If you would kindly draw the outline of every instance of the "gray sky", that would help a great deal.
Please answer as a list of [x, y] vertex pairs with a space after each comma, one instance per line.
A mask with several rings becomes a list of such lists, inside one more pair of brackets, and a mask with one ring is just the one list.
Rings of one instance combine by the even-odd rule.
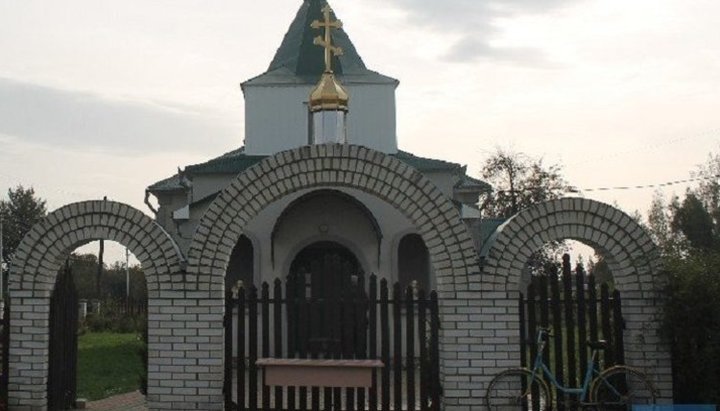
[[[332, 4], [368, 67], [401, 80], [398, 95], [398, 135], [401, 148], [422, 155], [468, 164], [471, 175], [478, 176], [481, 162], [498, 147], [520, 151], [563, 165], [566, 178], [580, 188], [650, 184], [686, 178], [710, 151], [720, 151], [720, 25], [720, 2], [709, 0], [362, 0], [333, 0]], [[64, 1], [8, 0], [0, 3], [0, 191], [19, 184], [34, 187], [53, 209], [73, 201], [107, 196], [148, 211], [142, 202], [145, 187], [186, 165], [201, 162], [243, 144], [243, 100], [238, 83], [265, 71], [301, 1], [297, 0], [232, 1], [168, 0], [68, 0]], [[648, 209], [653, 189], [583, 193], [586, 197], [617, 204], [628, 212]], [[663, 189], [667, 195], [684, 192], [686, 185]]]

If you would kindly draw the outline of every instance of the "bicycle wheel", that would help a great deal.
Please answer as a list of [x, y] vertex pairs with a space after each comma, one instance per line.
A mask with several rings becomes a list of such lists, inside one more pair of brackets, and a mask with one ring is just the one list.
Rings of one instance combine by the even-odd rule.
[[593, 381], [591, 391], [591, 401], [596, 404], [598, 410], [631, 410], [633, 405], [646, 405], [655, 403], [656, 396], [656, 392], [652, 384], [643, 372], [624, 366], [615, 366], [604, 371]]
[[486, 395], [486, 402], [489, 411], [542, 411], [550, 409], [551, 399], [547, 385], [544, 380], [537, 377], [533, 378], [530, 370], [522, 368], [510, 369], [497, 374], [490, 383]]

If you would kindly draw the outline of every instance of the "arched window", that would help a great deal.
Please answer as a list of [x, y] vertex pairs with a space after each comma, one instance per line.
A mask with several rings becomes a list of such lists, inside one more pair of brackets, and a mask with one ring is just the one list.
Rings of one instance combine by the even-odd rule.
[[398, 249], [398, 276], [401, 286], [404, 288], [416, 281], [418, 288], [426, 291], [430, 291], [430, 269], [429, 252], [421, 236], [417, 234], [408, 234], [401, 239]]
[[254, 283], [254, 249], [251, 241], [247, 236], [242, 235], [234, 248], [230, 258], [226, 274], [226, 291], [231, 289], [236, 285], [238, 281], [242, 281], [245, 288], [247, 288]]

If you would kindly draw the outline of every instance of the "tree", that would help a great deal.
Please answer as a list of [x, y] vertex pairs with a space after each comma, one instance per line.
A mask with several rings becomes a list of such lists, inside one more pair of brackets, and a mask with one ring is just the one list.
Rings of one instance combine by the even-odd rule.
[[487, 201], [484, 212], [492, 217], [508, 218], [525, 208], [539, 202], [560, 198], [570, 188], [561, 174], [561, 167], [555, 163], [546, 167], [541, 159], [533, 159], [522, 153], [511, 152], [498, 149], [492, 156], [485, 161], [482, 169], [483, 177], [495, 188], [494, 195]]
[[2, 259], [6, 264], [11, 262], [15, 251], [27, 232], [47, 214], [46, 201], [36, 197], [34, 189], [32, 187], [25, 189], [22, 185], [18, 185], [15, 189], [8, 189], [8, 200], [0, 200], [0, 218], [3, 222], [3, 240]]
[[651, 203], [651, 207], [648, 211], [647, 224], [641, 223], [653, 240], [653, 241], [660, 249], [663, 255], [671, 254], [675, 254], [678, 249], [685, 241], [672, 231], [671, 227], [671, 223], [674, 217], [673, 210], [680, 207], [678, 197], [674, 196], [668, 205], [660, 192], [656, 192]]
[[671, 230], [676, 233], [682, 233], [687, 240], [690, 246], [698, 250], [710, 251], [716, 248], [718, 244], [718, 238], [716, 223], [707, 207], [692, 190], [688, 190], [685, 198], [680, 205], [673, 205], [673, 216], [670, 226]]
[[[561, 174], [561, 167], [555, 164], [548, 166], [544, 165], [542, 159], [534, 159], [522, 153], [513, 152], [497, 149], [495, 153], [485, 161], [482, 170], [484, 179], [494, 187], [494, 192], [486, 202], [483, 210], [484, 214], [498, 218], [509, 218], [525, 208], [537, 203], [562, 197], [569, 187]], [[539, 250], [535, 251], [528, 262], [528, 268], [532, 274], [542, 274], [548, 272], [551, 266], [559, 267], [559, 258], [570, 249], [561, 241], [547, 243]]]
[[716, 388], [720, 383], [720, 325], [720, 301], [717, 297], [720, 292], [720, 185], [717, 178], [720, 173], [720, 156], [711, 153], [706, 163], [700, 166], [694, 175], [703, 179], [698, 186], [687, 190], [683, 198], [675, 196], [667, 203], [659, 194], [654, 199], [648, 214], [648, 230], [662, 252], [666, 298], [663, 329], [672, 349], [675, 401], [690, 403], [716, 403], [720, 401], [720, 393]]
[[666, 280], [666, 300], [664, 309], [663, 330], [672, 348], [674, 400], [681, 403], [720, 403], [720, 392], [717, 388], [720, 382], [720, 318], [717, 314], [720, 310], [720, 301], [717, 297], [720, 293], [720, 252], [695, 251], [683, 256], [669, 255], [664, 258], [664, 264]]

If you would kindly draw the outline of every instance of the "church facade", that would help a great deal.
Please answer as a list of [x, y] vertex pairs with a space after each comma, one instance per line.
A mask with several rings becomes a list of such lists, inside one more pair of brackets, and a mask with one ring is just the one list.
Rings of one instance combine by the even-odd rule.
[[[322, 1], [308, 1], [303, 4], [266, 72], [241, 84], [245, 99], [245, 139], [244, 146], [201, 164], [187, 166], [176, 174], [147, 188], [147, 193], [158, 199], [157, 221], [186, 252], [200, 220], [213, 200], [241, 173], [264, 159], [284, 151], [328, 142], [366, 147], [395, 159], [417, 170], [437, 187], [457, 211], [470, 230], [479, 228], [480, 213], [477, 207], [479, 197], [489, 193], [490, 186], [467, 175], [465, 167], [455, 163], [416, 156], [398, 149], [395, 120], [395, 90], [400, 82], [367, 68], [348, 36], [337, 23], [329, 31], [328, 65], [325, 64], [325, 50], [313, 41], [323, 31], [313, 28], [312, 21], [323, 21]], [[292, 271], [306, 270], [312, 259], [322, 259], [325, 254], [338, 254], [352, 267], [353, 275], [375, 273], [393, 283], [399, 281], [405, 286], [414, 281], [425, 289], [435, 288], [427, 246], [410, 220], [399, 210], [352, 185], [329, 185], [319, 190], [302, 190], [282, 198], [263, 210], [245, 226], [243, 235], [233, 251], [228, 268], [226, 286], [231, 287], [241, 280], [245, 286], [287, 277]], [[337, 136], [313, 136], [312, 94], [324, 72], [332, 72], [338, 84], [349, 96], [349, 104], [342, 109], [347, 118]], [[337, 108], [325, 105], [320, 114], [335, 113]], [[330, 12], [327, 19], [336, 22], [336, 17]]]
[[[669, 354], [658, 332], [662, 285], [655, 279], [659, 270], [654, 245], [642, 228], [623, 212], [605, 204], [581, 198], [566, 198], [537, 204], [504, 221], [483, 220], [477, 206], [480, 197], [492, 194], [488, 184], [468, 176], [463, 165], [414, 155], [398, 149], [395, 120], [395, 91], [399, 81], [368, 69], [332, 11], [321, 0], [304, 0], [266, 73], [244, 82], [246, 127], [244, 146], [201, 164], [189, 165], [147, 188], [146, 201], [154, 212], [153, 218], [125, 204], [108, 201], [82, 201], [57, 209], [32, 229], [19, 246], [9, 275], [11, 310], [9, 409], [47, 409], [50, 303], [57, 274], [68, 255], [79, 246], [98, 239], [114, 240], [127, 247], [141, 261], [148, 289], [148, 404], [150, 409], [224, 410], [225, 298], [230, 288], [303, 274], [312, 293], [333, 293], [322, 284], [343, 284], [373, 273], [389, 281], [438, 291], [440, 320], [439, 362], [443, 410], [480, 410], [488, 381], [500, 370], [519, 365], [520, 320], [518, 303], [531, 254], [552, 240], [574, 239], [587, 243], [604, 255], [623, 298], [625, 362], [646, 369], [665, 401], [673, 396]], [[330, 255], [341, 261], [343, 282], [312, 271]], [[159, 207], [151, 207], [153, 196]]]

